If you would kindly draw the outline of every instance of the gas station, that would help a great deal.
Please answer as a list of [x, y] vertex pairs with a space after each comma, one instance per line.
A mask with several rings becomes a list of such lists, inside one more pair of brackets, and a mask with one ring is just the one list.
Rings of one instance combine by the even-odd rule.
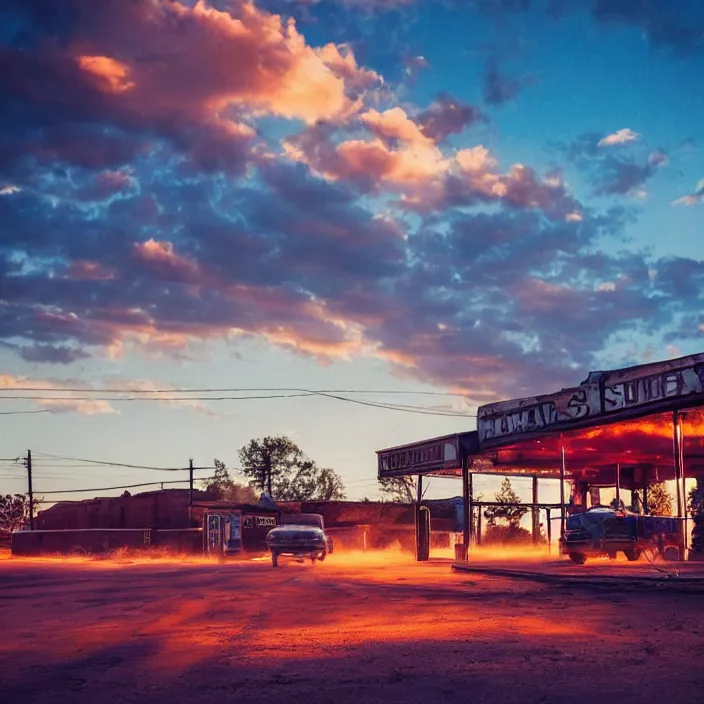
[[[600, 506], [600, 490], [611, 487], [620, 506], [630, 505], [634, 513], [649, 515], [648, 489], [651, 484], [667, 481], [675, 483], [675, 512], [679, 535], [676, 559], [704, 560], [704, 352], [667, 361], [646, 364], [618, 370], [593, 372], [580, 385], [544, 395], [498, 402], [478, 407], [477, 429], [377, 451], [378, 478], [417, 476], [416, 531], [416, 559], [429, 559], [430, 523], [428, 511], [421, 504], [424, 477], [457, 477], [462, 479], [463, 527], [461, 544], [456, 547], [456, 559], [467, 562], [471, 545], [478, 543], [472, 518], [478, 508], [480, 525], [482, 509], [494, 503], [473, 500], [473, 478], [480, 475], [532, 478], [532, 501], [520, 504], [531, 510], [533, 541], [537, 541], [541, 510], [547, 514], [548, 542], [552, 542], [551, 520], [559, 515], [561, 541], [569, 515]], [[537, 501], [540, 479], [559, 480], [560, 503], [548, 504]], [[692, 521], [694, 525], [691, 544], [686, 479], [696, 480]]]

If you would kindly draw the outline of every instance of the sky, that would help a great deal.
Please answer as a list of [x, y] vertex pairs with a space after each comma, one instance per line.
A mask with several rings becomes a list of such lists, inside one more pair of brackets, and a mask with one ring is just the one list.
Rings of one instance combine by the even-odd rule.
[[[0, 492], [24, 491], [24, 469], [11, 459], [33, 450], [36, 493], [183, 478], [182, 474], [78, 462], [53, 456], [157, 467], [210, 466], [216, 457], [237, 468], [237, 450], [251, 438], [287, 433], [312, 459], [341, 473], [349, 498], [376, 497], [376, 449], [473, 428], [477, 404], [550, 391], [579, 384], [590, 370], [614, 368], [703, 351], [704, 218], [704, 5], [686, 0], [298, 0], [134, 0], [5, 0], [0, 9], [0, 399]], [[434, 479], [429, 497], [459, 494], [458, 482]], [[264, 389], [340, 390], [334, 396], [293, 396]], [[159, 389], [235, 389], [216, 393], [147, 393]]]

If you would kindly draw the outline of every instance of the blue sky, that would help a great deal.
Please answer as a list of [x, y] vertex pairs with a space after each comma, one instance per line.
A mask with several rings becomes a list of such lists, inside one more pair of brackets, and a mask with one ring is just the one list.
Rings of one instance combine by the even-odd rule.
[[[207, 465], [215, 456], [236, 468], [238, 448], [253, 437], [287, 433], [317, 462], [341, 472], [350, 498], [376, 495], [374, 449], [473, 427], [476, 404], [578, 384], [592, 368], [620, 366], [701, 351], [703, 334], [704, 110], [700, 83], [704, 64], [704, 11], [697, 3], [581, 0], [519, 2], [400, 0], [290, 0], [124, 3], [70, 0], [48, 14], [33, 0], [11, 0], [0, 13], [0, 134], [0, 381], [4, 387], [59, 388], [26, 400], [1, 398], [2, 412], [48, 410], [42, 414], [3, 415], [0, 457], [11, 458], [26, 451], [158, 466]], [[351, 394], [347, 397], [467, 415], [455, 417], [378, 409], [327, 398], [174, 402], [103, 400], [124, 396], [99, 390], [277, 387], [451, 393], [458, 396]], [[99, 486], [163, 479], [143, 470], [83, 468], [36, 455], [37, 490]], [[0, 491], [22, 491], [22, 471], [5, 462], [0, 466]], [[436, 481], [430, 495], [457, 494], [455, 484]]]

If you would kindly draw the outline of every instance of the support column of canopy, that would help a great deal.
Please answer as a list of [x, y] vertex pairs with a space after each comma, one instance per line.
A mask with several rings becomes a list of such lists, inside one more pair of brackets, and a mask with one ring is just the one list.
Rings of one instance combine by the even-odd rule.
[[651, 472], [651, 468], [647, 466], [643, 466], [643, 498], [642, 502], [643, 508], [643, 514], [648, 515], [650, 510], [649, 503], [649, 496], [648, 491], [650, 479]]
[[565, 495], [566, 466], [565, 451], [564, 445], [561, 445], [560, 483], [560, 541], [564, 538], [566, 524]]
[[417, 496], [415, 508], [415, 523], [416, 529], [415, 533], [416, 543], [416, 561], [427, 561], [429, 558], [430, 536], [430, 516], [428, 507], [422, 507], [423, 489], [423, 479], [422, 475], [417, 475]]
[[673, 459], [676, 489], [677, 513], [678, 518], [682, 519], [680, 554], [680, 559], [686, 559], [687, 537], [686, 505], [687, 501], [685, 486], [684, 471], [682, 433], [682, 427], [680, 413], [674, 410], [673, 415]]
[[532, 525], [532, 539], [533, 545], [538, 545], [540, 541], [540, 510], [537, 505], [538, 503], [538, 476], [532, 476], [532, 505], [531, 509]]
[[471, 475], [469, 471], [469, 460], [465, 455], [462, 459], [462, 474], [463, 496], [463, 537], [461, 558], [464, 562], [468, 560], [471, 537], [471, 527], [472, 511], [471, 496], [472, 486]]
[[477, 513], [476, 532], [474, 538], [475, 545], [480, 546], [482, 545], [482, 507], [478, 505], [477, 509]]

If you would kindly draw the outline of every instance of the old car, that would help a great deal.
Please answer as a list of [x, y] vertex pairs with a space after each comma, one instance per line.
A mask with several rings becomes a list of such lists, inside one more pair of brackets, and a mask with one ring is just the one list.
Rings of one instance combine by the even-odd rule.
[[677, 559], [681, 553], [681, 524], [679, 519], [666, 517], [639, 515], [625, 511], [602, 507], [595, 507], [585, 512], [573, 514], [567, 518], [564, 536], [560, 540], [560, 553], [567, 556], [577, 564], [584, 564], [588, 557], [607, 556], [615, 559], [618, 552], [623, 552], [629, 561], [636, 561], [646, 551], [654, 555], [658, 554], [666, 559]]
[[317, 560], [323, 561], [327, 555], [333, 553], [333, 542], [325, 531], [323, 516], [317, 514], [297, 514], [293, 515], [281, 515], [280, 525], [270, 531], [265, 540], [271, 554], [272, 563], [276, 568], [280, 556], [290, 556], [302, 560], [309, 557], [313, 563]]

